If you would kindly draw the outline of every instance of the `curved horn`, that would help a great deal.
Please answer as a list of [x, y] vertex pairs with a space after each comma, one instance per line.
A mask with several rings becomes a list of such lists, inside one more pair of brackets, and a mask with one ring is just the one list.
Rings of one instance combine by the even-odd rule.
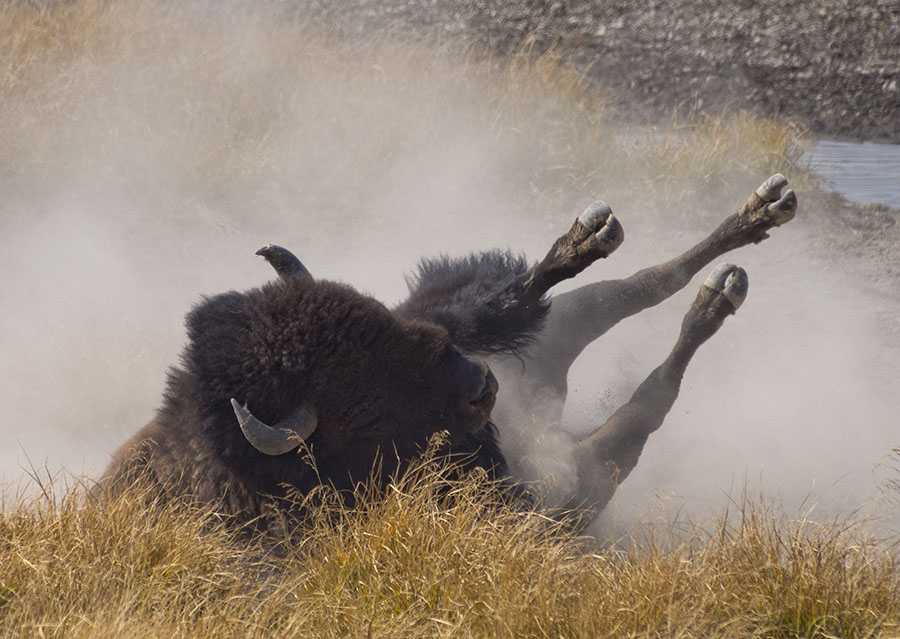
[[257, 419], [246, 407], [242, 407], [233, 397], [231, 403], [241, 429], [245, 437], [252, 446], [262, 453], [273, 456], [284, 454], [297, 447], [301, 442], [306, 440], [315, 430], [317, 426], [317, 418], [314, 411], [302, 406], [272, 427]]
[[288, 279], [292, 277], [302, 277], [313, 279], [313, 277], [309, 271], [297, 257], [292, 252], [285, 248], [274, 244], [270, 244], [257, 250], [255, 254], [263, 256], [266, 260], [275, 270], [281, 279]]

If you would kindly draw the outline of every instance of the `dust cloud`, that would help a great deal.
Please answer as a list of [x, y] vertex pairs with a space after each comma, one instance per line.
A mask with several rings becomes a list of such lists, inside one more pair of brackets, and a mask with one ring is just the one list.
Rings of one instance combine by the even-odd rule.
[[[776, 500], [789, 512], [826, 518], [872, 507], [882, 483], [884, 466], [897, 466], [890, 449], [897, 445], [898, 388], [895, 370], [900, 353], [895, 342], [882, 333], [872, 309], [871, 291], [861, 289], [856, 281], [804, 252], [804, 230], [787, 228], [776, 229], [763, 245], [746, 247], [728, 255], [726, 260], [742, 265], [750, 275], [750, 292], [744, 305], [695, 356], [685, 376], [679, 397], [662, 428], [651, 436], [638, 465], [604, 512], [600, 523], [613, 531], [636, 520], [670, 521], [675, 515], [700, 521], [729, 504], [740, 504], [745, 493], [752, 499]], [[689, 306], [702, 279], [664, 303], [616, 327], [586, 351], [570, 372], [572, 387], [563, 421], [576, 431], [591, 423], [594, 414], [609, 414], [668, 352], [677, 336], [679, 317]], [[597, 386], [608, 390], [604, 397], [590, 392]]]
[[[571, 135], [582, 140], [583, 104], [563, 82], [534, 84], [454, 47], [440, 48], [380, 35], [354, 40], [264, 14], [194, 12], [167, 3], [126, 3], [76, 12], [46, 40], [25, 41], [7, 55], [20, 63], [0, 106], [0, 137], [6, 146], [0, 161], [0, 327], [1, 479], [15, 483], [30, 464], [97, 476], [114, 448], [154, 415], [169, 367], [184, 344], [182, 317], [201, 296], [259, 285], [273, 276], [254, 250], [271, 241], [291, 248], [317, 277], [347, 281], [391, 304], [403, 299], [404, 279], [420, 256], [510, 247], [537, 259], [589, 201], [601, 197], [613, 207], [626, 229], [626, 242], [612, 258], [592, 267], [577, 283], [625, 275], [688, 248], [715, 223], [645, 212], [666, 207], [645, 181], [628, 182], [604, 145], [616, 129], [589, 132], [610, 177], [582, 183], [549, 123], [571, 122]], [[694, 358], [673, 411], [604, 516], [613, 526], [658, 507], [661, 499], [679, 510], [717, 508], [747, 482], [791, 504], [810, 497], [852, 509], [872, 493], [874, 468], [897, 441], [897, 352], [879, 332], [867, 291], [804, 248], [813, 225], [801, 221], [773, 232], [773, 239], [727, 256], [748, 270], [751, 282], [749, 301]], [[574, 368], [564, 425], [575, 433], [599, 424], [666, 355], [703, 275], [682, 293], [619, 326], [589, 348]], [[720, 214], [732, 212], [766, 175], [736, 175]], [[7, 32], [21, 18], [5, 16]]]

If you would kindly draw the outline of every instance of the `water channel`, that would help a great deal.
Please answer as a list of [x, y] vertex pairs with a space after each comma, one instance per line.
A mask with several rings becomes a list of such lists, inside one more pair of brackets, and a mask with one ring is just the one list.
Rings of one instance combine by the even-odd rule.
[[858, 143], [821, 139], [815, 141], [809, 145], [804, 159], [809, 162], [810, 168], [824, 178], [825, 186], [842, 194], [849, 199], [866, 203], [881, 203], [900, 209], [900, 145], [894, 144]]

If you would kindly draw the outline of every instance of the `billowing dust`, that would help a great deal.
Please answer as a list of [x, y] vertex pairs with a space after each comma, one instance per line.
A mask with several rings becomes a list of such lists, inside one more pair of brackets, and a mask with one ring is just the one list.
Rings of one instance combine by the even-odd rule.
[[[716, 225], [715, 218], [694, 220], [681, 204], [676, 212], [644, 181], [631, 178], [607, 142], [622, 133], [616, 129], [582, 131], [584, 102], [564, 77], [548, 78], [540, 65], [507, 72], [461, 48], [429, 46], [382, 36], [348, 38], [261, 14], [199, 13], [151, 3], [122, 3], [123, 9], [85, 10], [42, 39], [13, 47], [0, 113], [0, 212], [0, 401], [2, 405], [0, 466], [3, 482], [17, 482], [31, 465], [98, 475], [114, 448], [150, 418], [160, 399], [168, 366], [176, 363], [184, 338], [182, 317], [201, 296], [258, 285], [274, 276], [254, 251], [270, 241], [292, 248], [317, 277], [344, 280], [390, 304], [404, 297], [404, 279], [419, 257], [507, 246], [537, 259], [593, 198], [606, 199], [626, 228], [626, 242], [613, 257], [590, 268], [576, 283], [625, 275], [684, 250]], [[727, 258], [747, 268], [751, 282], [748, 302], [694, 358], [673, 411], [603, 517], [613, 525], [659, 510], [700, 514], [725, 504], [747, 486], [795, 506], [804, 500], [852, 509], [872, 495], [875, 467], [897, 443], [897, 355], [869, 312], [871, 293], [803, 248], [814, 225], [797, 220], [761, 245], [741, 249]], [[668, 352], [703, 275], [680, 294], [617, 327], [587, 350], [572, 371], [564, 427], [577, 434], [600, 424]], [[600, 172], [589, 181], [578, 179], [581, 159], [555, 130], [570, 125], [571, 137], [591, 141]], [[767, 175], [736, 174], [719, 216], [732, 212]], [[25, 27], [6, 14], [4, 35]]]

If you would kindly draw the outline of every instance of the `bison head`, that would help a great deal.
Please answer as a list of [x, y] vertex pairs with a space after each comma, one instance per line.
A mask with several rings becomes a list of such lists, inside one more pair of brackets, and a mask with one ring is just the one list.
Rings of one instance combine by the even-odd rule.
[[[272, 482], [298, 485], [295, 471], [286, 471], [287, 465], [304, 466], [295, 453], [302, 439], [312, 450], [319, 476], [337, 485], [366, 478], [377, 458], [404, 461], [413, 458], [434, 432], [447, 429], [456, 451], [478, 454], [473, 448], [491, 443], [493, 427], [488, 423], [498, 384], [486, 364], [459, 353], [443, 327], [422, 321], [399, 319], [380, 303], [344, 285], [302, 277], [289, 277], [245, 293], [232, 292], [206, 299], [187, 316], [189, 342], [184, 358], [186, 380], [179, 377], [169, 385], [172, 393], [195, 388], [189, 401], [198, 405], [205, 436], [217, 449], [213, 456], [254, 470], [247, 472], [272, 474]], [[385, 463], [385, 474], [397, 465]]]

